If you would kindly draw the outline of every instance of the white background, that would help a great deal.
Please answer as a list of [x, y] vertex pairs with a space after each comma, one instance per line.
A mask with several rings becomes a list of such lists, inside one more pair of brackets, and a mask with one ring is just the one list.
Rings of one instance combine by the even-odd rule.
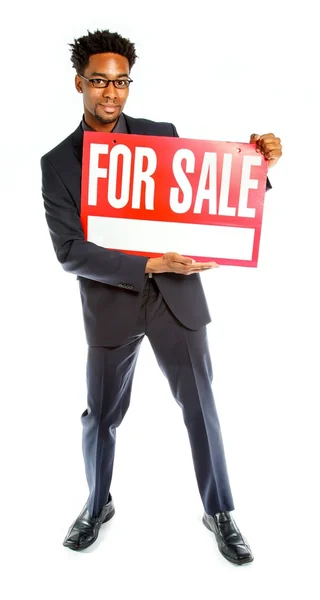
[[[318, 81], [319, 54], [316, 2], [260, 1], [149, 2], [140, 0], [117, 3], [57, 0], [49, 3], [11, 3], [2, 16], [1, 62], [2, 268], [1, 279], [2, 403], [1, 407], [2, 507], [2, 578], [3, 598], [89, 598], [138, 599], [241, 598], [252, 599], [319, 597], [318, 569], [319, 445], [318, 441], [319, 367], [319, 104]], [[125, 111], [132, 116], [174, 122], [181, 137], [246, 142], [251, 134], [273, 132], [282, 138], [283, 158], [269, 174], [274, 189], [267, 193], [258, 269], [222, 267], [202, 276], [213, 320], [208, 329], [214, 372], [214, 391], [222, 429], [235, 506], [234, 517], [250, 543], [256, 560], [250, 565], [239, 568], [225, 561], [218, 551], [214, 537], [201, 525], [202, 509], [183, 420], [145, 338], [140, 354], [129, 412], [119, 430], [112, 488], [117, 515], [102, 528], [97, 543], [80, 554], [62, 547], [63, 538], [88, 497], [82, 459], [80, 415], [86, 407], [85, 372], [86, 349], [77, 279], [63, 271], [54, 254], [45, 221], [41, 193], [40, 157], [76, 129], [82, 115], [82, 99], [75, 90], [67, 43], [95, 28], [109, 28], [135, 41], [139, 58], [131, 74], [134, 81]]]

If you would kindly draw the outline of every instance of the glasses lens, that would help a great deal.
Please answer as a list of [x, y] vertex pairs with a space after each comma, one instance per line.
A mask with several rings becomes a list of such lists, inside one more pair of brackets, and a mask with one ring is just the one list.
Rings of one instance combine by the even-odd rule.
[[[95, 79], [91, 79], [92, 85], [97, 88], [103, 88], [108, 86], [109, 82], [110, 81], [103, 79], [97, 78]], [[124, 79], [114, 80], [114, 86], [118, 89], [124, 89], [129, 87], [130, 81], [131, 80]]]
[[106, 81], [102, 79], [91, 79], [92, 84], [94, 87], [101, 88], [106, 87]]
[[124, 88], [130, 87], [129, 86], [129, 80], [124, 79], [122, 80], [115, 80], [114, 83], [115, 87], [119, 89]]

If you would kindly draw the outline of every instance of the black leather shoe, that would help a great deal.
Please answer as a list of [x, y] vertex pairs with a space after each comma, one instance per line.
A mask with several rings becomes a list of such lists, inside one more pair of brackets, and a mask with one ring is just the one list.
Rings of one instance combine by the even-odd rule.
[[213, 517], [204, 512], [203, 523], [208, 529], [213, 532], [216, 538], [220, 552], [226, 559], [235, 564], [242, 565], [242, 564], [252, 562], [254, 558], [249, 545], [245, 539], [241, 534], [233, 518], [228, 511], [216, 513]]
[[103, 507], [98, 517], [90, 517], [86, 502], [81, 512], [70, 528], [64, 540], [63, 545], [73, 550], [82, 550], [94, 543], [98, 536], [101, 525], [111, 519], [114, 515], [115, 511], [111, 495], [109, 495], [108, 501]]

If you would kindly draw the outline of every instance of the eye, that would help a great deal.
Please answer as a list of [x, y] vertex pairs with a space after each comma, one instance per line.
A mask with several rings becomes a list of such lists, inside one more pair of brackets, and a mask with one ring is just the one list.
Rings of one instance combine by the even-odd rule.
[[95, 78], [90, 80], [95, 87], [104, 87], [106, 84], [106, 80], [98, 78]]
[[117, 80], [117, 86], [120, 88], [124, 88], [128, 86], [128, 80], [124, 80], [125, 79], [121, 80]]

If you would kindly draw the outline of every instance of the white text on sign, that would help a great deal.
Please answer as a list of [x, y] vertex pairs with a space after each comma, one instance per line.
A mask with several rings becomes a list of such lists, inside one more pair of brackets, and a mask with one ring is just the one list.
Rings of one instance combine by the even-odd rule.
[[[217, 154], [213, 152], [204, 152], [193, 209], [193, 190], [187, 175], [195, 172], [196, 166], [195, 154], [189, 149], [183, 149], [176, 150], [172, 163], [172, 171], [178, 187], [170, 187], [169, 202], [171, 210], [177, 214], [184, 214], [190, 211], [196, 214], [200, 214], [202, 210], [204, 201], [208, 202], [209, 214], [214, 215], [247, 217], [255, 219], [256, 210], [248, 206], [249, 189], [257, 189], [259, 180], [251, 178], [251, 166], [261, 166], [262, 159], [261, 155], [248, 155], [243, 157], [238, 207], [228, 206], [233, 154], [224, 153], [223, 158], [220, 193], [217, 195]], [[88, 194], [88, 205], [97, 206], [98, 179], [103, 178], [108, 179], [107, 202], [114, 208], [121, 209], [127, 206], [131, 196], [131, 208], [140, 210], [142, 184], [145, 184], [145, 209], [154, 211], [155, 185], [154, 175], [157, 167], [157, 154], [152, 148], [139, 146], [134, 149], [134, 162], [132, 152], [127, 146], [120, 144], [113, 146], [109, 153], [109, 144], [99, 144], [91, 143], [90, 148]], [[122, 162], [122, 176], [120, 193], [117, 197], [117, 180], [120, 157]], [[98, 167], [100, 155], [109, 155], [109, 168]], [[133, 167], [133, 178], [132, 193], [130, 184]]]

